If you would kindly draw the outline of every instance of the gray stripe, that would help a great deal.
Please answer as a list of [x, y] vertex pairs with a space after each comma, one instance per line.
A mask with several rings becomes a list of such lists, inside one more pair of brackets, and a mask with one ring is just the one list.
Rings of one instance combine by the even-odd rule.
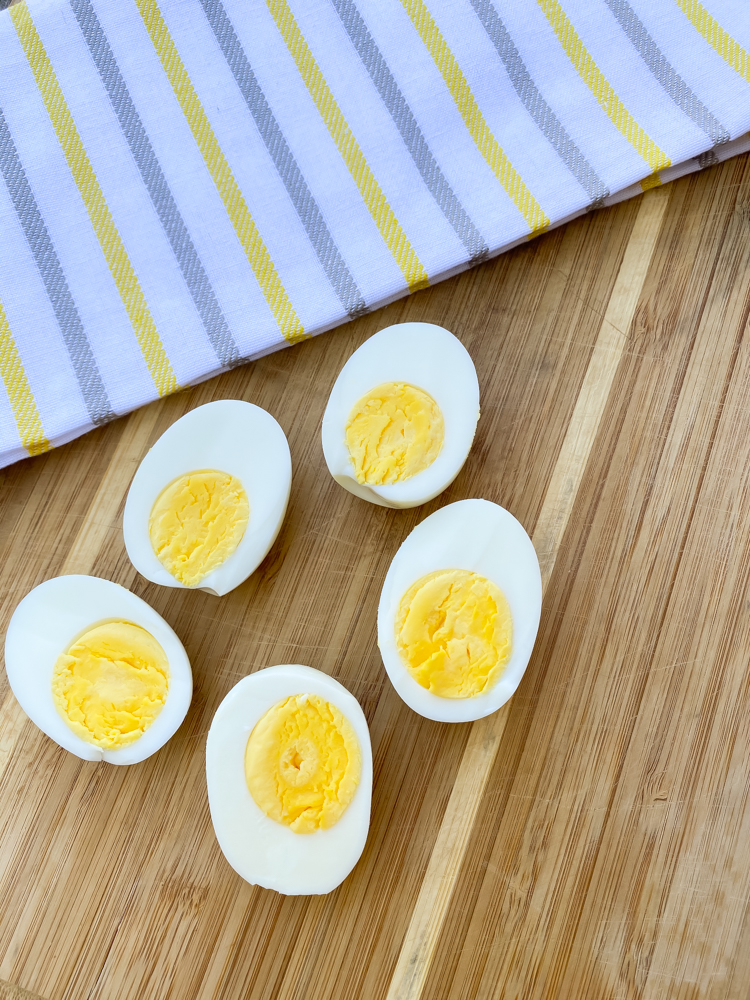
[[431, 151], [411, 110], [357, 8], [351, 0], [331, 0], [353, 45], [369, 74], [384, 104], [391, 116], [426, 186], [468, 252], [470, 263], [476, 263], [488, 256], [488, 248], [484, 239], [454, 193]]
[[260, 86], [220, 0], [200, 0], [208, 21], [284, 185], [329, 281], [348, 315], [353, 318], [367, 311], [365, 300], [336, 245], [319, 208], [301, 172]]
[[232, 367], [243, 360], [216, 297], [215, 293], [174, 199], [147, 134], [137, 112], [103, 30], [89, 0], [71, 0], [71, 5], [134, 159], [169, 242], [197, 311], [221, 366]]
[[545, 100], [530, 75], [521, 56], [510, 35], [490, 0], [470, 0], [477, 16], [485, 29], [505, 67], [512, 84], [528, 113], [566, 166], [586, 192], [593, 203], [599, 203], [610, 194], [609, 189], [588, 161]]
[[715, 150], [712, 148], [705, 151], [698, 156], [694, 158], [701, 169], [718, 164], [720, 162]]
[[630, 5], [626, 0], [604, 0], [635, 48], [651, 72], [675, 104], [710, 138], [713, 145], [728, 141], [730, 137], [728, 130], [715, 118], [670, 64]]
[[5, 180], [11, 199], [45, 287], [63, 337], [92, 424], [102, 424], [115, 417], [89, 342], [59, 260], [28, 181], [3, 114], [0, 109], [0, 170]]

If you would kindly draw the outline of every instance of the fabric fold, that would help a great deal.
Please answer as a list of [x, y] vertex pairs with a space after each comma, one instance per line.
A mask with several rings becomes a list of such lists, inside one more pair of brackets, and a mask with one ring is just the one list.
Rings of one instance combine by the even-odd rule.
[[750, 8], [725, 0], [649, 0], [279, 0], [23, 0], [0, 15], [0, 466], [47, 450], [160, 396], [325, 330], [463, 270], [590, 210], [712, 165], [750, 148]]

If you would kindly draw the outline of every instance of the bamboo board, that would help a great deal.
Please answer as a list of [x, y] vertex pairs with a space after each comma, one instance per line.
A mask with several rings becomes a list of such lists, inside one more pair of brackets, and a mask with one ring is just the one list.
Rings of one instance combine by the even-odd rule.
[[[83, 762], [62, 751], [23, 718], [0, 673], [0, 1000], [121, 1000], [174, 997], [183, 1000], [493, 1000], [503, 998], [747, 998], [750, 981], [750, 723], [747, 662], [750, 598], [750, 342], [750, 162], [739, 158], [605, 211], [596, 212], [479, 268], [318, 338], [166, 399], [59, 450], [0, 472], [0, 625], [3, 631], [18, 600], [36, 583], [63, 572], [91, 572], [128, 586], [162, 613], [183, 639], [194, 669], [195, 697], [186, 722], [171, 742], [150, 760], [127, 769]], [[370, 724], [376, 765], [372, 825], [364, 857], [346, 882], [328, 897], [288, 898], [243, 883], [219, 854], [208, 815], [204, 774], [204, 739], [214, 711], [229, 688], [250, 671], [278, 662], [304, 662], [333, 674], [359, 698]], [[420, 719], [401, 703], [386, 679], [375, 644], [376, 602], [391, 556], [418, 520], [447, 502], [480, 495], [510, 508], [535, 538], [546, 586], [538, 644], [523, 683], [507, 708], [479, 724], [447, 726]], [[275, 414], [289, 438], [294, 468], [291, 508], [279, 539], [257, 573], [226, 598], [163, 589], [141, 580], [127, 561], [121, 538], [122, 505], [132, 473], [150, 444], [187, 409], [222, 396], [248, 399]], [[331, 384], [349, 354], [377, 329], [409, 318], [437, 322], [456, 332], [476, 360], [483, 413], [467, 466], [446, 493], [421, 509], [397, 512], [360, 502], [333, 483], [323, 464], [319, 424]]]

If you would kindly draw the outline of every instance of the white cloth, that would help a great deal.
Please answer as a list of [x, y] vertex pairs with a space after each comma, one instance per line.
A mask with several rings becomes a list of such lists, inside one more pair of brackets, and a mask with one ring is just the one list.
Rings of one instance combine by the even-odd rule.
[[0, 13], [0, 377], [0, 466], [44, 450], [175, 389], [329, 328], [524, 241], [533, 233], [750, 148], [750, 5], [743, 0], [435, 0], [117, 0], [30, 0]]

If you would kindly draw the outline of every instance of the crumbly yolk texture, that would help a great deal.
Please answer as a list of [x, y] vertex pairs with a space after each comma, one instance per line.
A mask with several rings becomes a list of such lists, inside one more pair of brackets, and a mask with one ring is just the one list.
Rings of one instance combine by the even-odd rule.
[[163, 708], [167, 697], [169, 682], [169, 669], [166, 654], [155, 638], [143, 628], [124, 621], [116, 621], [94, 627], [74, 642], [68, 651], [59, 656], [53, 669], [52, 690], [54, 702], [58, 711], [73, 731], [82, 739], [103, 749], [113, 749], [133, 743], [150, 727]]
[[435, 400], [423, 390], [405, 383], [384, 383], [374, 388], [357, 402], [350, 414], [346, 427], [346, 442], [354, 467], [356, 480], [361, 484], [376, 485], [391, 484], [407, 480], [431, 465], [441, 450], [444, 437], [444, 424], [442, 414]]
[[241, 482], [229, 474], [214, 470], [192, 472], [174, 481], [160, 494], [151, 511], [149, 526], [150, 539], [154, 552], [167, 570], [179, 581], [188, 587], [195, 587], [233, 553], [243, 537], [249, 518], [249, 502]]
[[497, 681], [510, 657], [512, 646], [512, 617], [507, 601], [498, 587], [486, 578], [465, 570], [448, 569], [430, 573], [412, 585], [401, 600], [395, 624], [397, 646], [401, 657], [409, 672], [420, 685], [436, 695], [447, 698], [469, 698], [488, 692]]
[[254, 727], [246, 746], [245, 772], [248, 788], [257, 805], [272, 819], [291, 828], [295, 833], [306, 834], [331, 827], [339, 820], [354, 796], [361, 773], [361, 752], [353, 727], [337, 708], [317, 695], [299, 694], [291, 696], [269, 709]]

